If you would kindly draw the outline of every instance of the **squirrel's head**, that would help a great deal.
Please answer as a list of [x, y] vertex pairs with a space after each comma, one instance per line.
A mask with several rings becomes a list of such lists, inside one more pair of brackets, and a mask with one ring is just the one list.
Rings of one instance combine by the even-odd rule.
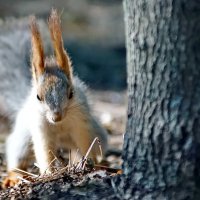
[[30, 24], [32, 36], [32, 70], [33, 82], [37, 89], [37, 93], [35, 97], [40, 103], [48, 121], [51, 123], [62, 121], [64, 117], [69, 103], [73, 98], [72, 74], [71, 63], [69, 58], [65, 50], [64, 51], [62, 36], [61, 32], [60, 19], [56, 10], [52, 10], [49, 20], [49, 28], [51, 36], [52, 42], [55, 52], [55, 57], [52, 57], [52, 59], [45, 59], [43, 46], [37, 23], [35, 17], [31, 17], [31, 24]]
[[45, 113], [47, 120], [51, 123], [53, 123], [61, 121], [64, 117], [66, 113], [67, 108], [69, 104], [73, 99], [73, 88], [69, 80], [63, 71], [56, 66], [55, 67], [51, 66], [52, 67], [45, 67], [45, 71], [44, 72], [39, 78], [37, 82], [37, 93], [36, 97], [39, 102], [43, 108], [43, 110]]

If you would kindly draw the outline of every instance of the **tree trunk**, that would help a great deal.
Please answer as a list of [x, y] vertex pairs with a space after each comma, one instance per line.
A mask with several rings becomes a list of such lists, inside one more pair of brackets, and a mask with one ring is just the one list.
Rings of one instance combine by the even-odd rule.
[[136, 1], [130, 0], [124, 0], [124, 4], [126, 31], [127, 59], [128, 65], [128, 118], [124, 144], [123, 157], [124, 162], [123, 165], [124, 175], [119, 179], [116, 182], [120, 196], [126, 199], [198, 199], [199, 182], [200, 158], [200, 147], [199, 143], [200, 137], [200, 3], [194, 0], [190, 1], [184, 0], [140, 0]]

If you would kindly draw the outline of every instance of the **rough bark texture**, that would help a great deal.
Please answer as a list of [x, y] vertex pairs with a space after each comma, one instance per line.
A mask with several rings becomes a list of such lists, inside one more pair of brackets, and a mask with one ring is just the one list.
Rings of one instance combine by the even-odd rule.
[[124, 161], [123, 165], [124, 175], [117, 183], [118, 187], [118, 191], [122, 198], [131, 199], [198, 199], [199, 181], [199, 174], [200, 164], [199, 160], [200, 150], [200, 69], [200, 5], [199, 1], [176, 0], [141, 0], [137, 1], [129, 0], [124, 0], [128, 70], [128, 92], [129, 96], [128, 109], [128, 119], [124, 145], [123, 157]]

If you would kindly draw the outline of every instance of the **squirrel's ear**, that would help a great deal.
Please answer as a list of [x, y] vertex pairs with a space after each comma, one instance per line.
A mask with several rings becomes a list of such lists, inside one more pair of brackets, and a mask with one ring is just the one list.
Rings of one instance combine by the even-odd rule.
[[61, 29], [61, 22], [57, 12], [55, 9], [52, 9], [51, 14], [48, 21], [49, 27], [50, 32], [53, 45], [55, 51], [56, 59], [58, 66], [66, 73], [67, 77], [71, 80], [72, 72], [71, 66], [71, 62], [67, 53], [64, 48], [62, 36]]
[[40, 33], [38, 27], [36, 20], [36, 19], [33, 15], [30, 19], [31, 38], [32, 50], [32, 72], [34, 80], [38, 81], [38, 77], [44, 73], [44, 53], [43, 46]]

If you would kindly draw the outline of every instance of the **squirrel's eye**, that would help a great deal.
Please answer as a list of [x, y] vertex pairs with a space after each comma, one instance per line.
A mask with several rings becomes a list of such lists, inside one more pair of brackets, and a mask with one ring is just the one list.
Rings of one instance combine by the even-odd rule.
[[41, 101], [41, 97], [40, 99], [39, 95], [37, 95], [37, 99], [40, 101]]
[[73, 96], [73, 90], [70, 90], [69, 97], [67, 98], [71, 99]]

